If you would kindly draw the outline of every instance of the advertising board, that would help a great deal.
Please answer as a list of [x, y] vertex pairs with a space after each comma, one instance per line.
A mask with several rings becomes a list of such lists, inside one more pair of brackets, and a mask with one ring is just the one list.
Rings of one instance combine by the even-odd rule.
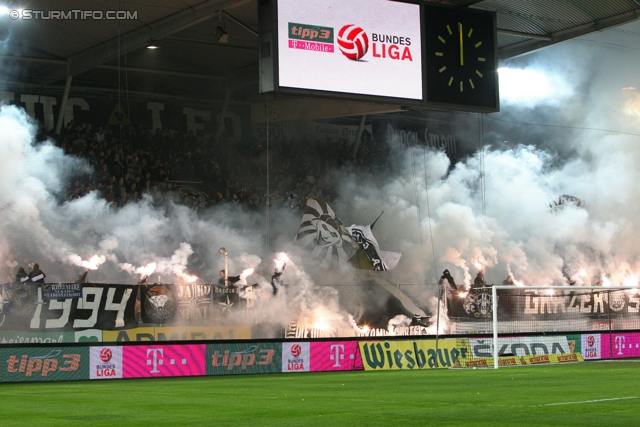
[[305, 342], [295, 343], [286, 342], [282, 344], [282, 372], [310, 372], [310, 355], [311, 351], [309, 342]]
[[445, 339], [438, 342], [436, 347], [436, 340], [387, 341], [369, 342], [358, 342], [365, 370], [402, 370], [429, 369], [437, 367], [452, 367], [460, 365], [460, 360], [469, 357], [469, 343], [467, 339]]
[[602, 358], [631, 358], [640, 357], [640, 333], [613, 333], [611, 336], [602, 334], [601, 339]]
[[593, 360], [602, 358], [601, 344], [601, 334], [583, 334], [581, 337], [581, 351], [582, 357], [586, 360]]
[[364, 369], [359, 349], [358, 343], [354, 341], [332, 341], [328, 342], [311, 342], [311, 371], [333, 371], [360, 370]]
[[171, 345], [156, 344], [158, 345], [130, 346], [125, 346], [122, 351], [123, 365], [123, 378], [165, 377], [186, 376], [199, 376], [205, 374], [205, 344]]
[[0, 348], [0, 382], [47, 381], [64, 381], [89, 379], [89, 347], [38, 347], [26, 348]]
[[282, 348], [281, 343], [254, 343], [220, 344], [213, 344], [207, 345], [206, 352], [206, 375], [252, 374], [259, 373], [278, 373], [282, 371]]
[[277, 0], [279, 86], [293, 88], [421, 100], [423, 96], [422, 81], [422, 58], [420, 5], [384, 0], [328, 0], [321, 2], [314, 0]]
[[123, 364], [122, 365], [123, 354], [122, 347], [99, 346], [90, 348], [90, 379], [111, 379], [122, 378], [123, 370], [122, 372]]

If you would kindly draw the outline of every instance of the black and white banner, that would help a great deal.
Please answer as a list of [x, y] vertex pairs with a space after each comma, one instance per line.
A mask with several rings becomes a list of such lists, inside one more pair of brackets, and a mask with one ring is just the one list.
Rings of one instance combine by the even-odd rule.
[[28, 283], [20, 284], [4, 284], [3, 289], [2, 307], [0, 314], [0, 330], [25, 331], [56, 331], [88, 329], [92, 328], [106, 330], [135, 327], [138, 323], [135, 316], [136, 296], [136, 285], [96, 284], [83, 284], [81, 298], [74, 298], [45, 300], [41, 289], [37, 284]]
[[372, 265], [374, 271], [386, 271], [391, 270], [396, 267], [402, 254], [395, 252], [381, 251], [369, 225], [365, 226], [354, 225], [346, 227], [354, 241], [360, 244], [360, 246], [369, 261]]

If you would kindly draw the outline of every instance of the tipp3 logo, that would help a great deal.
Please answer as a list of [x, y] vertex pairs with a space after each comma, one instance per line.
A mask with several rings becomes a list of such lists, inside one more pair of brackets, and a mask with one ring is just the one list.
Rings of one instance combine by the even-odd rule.
[[[411, 50], [411, 37], [406, 37], [377, 33], [372, 33], [371, 38], [362, 27], [354, 24], [346, 24], [339, 29], [336, 40], [340, 52], [348, 59], [358, 61], [364, 58], [372, 47], [372, 57], [385, 59], [413, 61]], [[323, 27], [314, 25], [295, 23], [289, 23], [289, 48], [334, 53], [334, 29], [330, 27]]]

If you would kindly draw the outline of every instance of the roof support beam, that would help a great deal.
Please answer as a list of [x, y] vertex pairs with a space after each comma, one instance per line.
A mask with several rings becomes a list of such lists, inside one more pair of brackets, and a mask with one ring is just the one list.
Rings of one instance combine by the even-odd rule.
[[521, 32], [502, 29], [497, 29], [497, 32], [500, 34], [510, 35], [520, 37], [534, 39], [549, 41], [553, 41], [551, 36], [541, 35], [529, 33], [525, 33]]
[[258, 46], [248, 46], [217, 42], [209, 40], [195, 39], [191, 38], [175, 37], [171, 36], [164, 39], [166, 41], [179, 42], [184, 43], [197, 44], [213, 46], [225, 48], [231, 48], [258, 51]]
[[558, 32], [551, 34], [550, 40], [533, 39], [516, 45], [511, 46], [505, 49], [499, 50], [498, 55], [500, 59], [506, 59], [530, 53], [534, 51], [548, 46], [557, 43], [578, 37], [589, 33], [624, 24], [636, 20], [640, 18], [640, 9], [636, 9], [625, 13], [595, 21], [567, 30]]
[[[227, 78], [226, 76], [219, 76], [208, 74], [193, 73], [176, 71], [142, 68], [107, 65], [100, 65], [95, 67], [98, 69], [112, 70], [116, 71], [121, 70], [129, 72], [134, 72], [150, 74], [162, 75], [179, 77], [194, 78], [209, 80], [221, 80]], [[55, 65], [66, 66], [68, 61], [51, 59], [32, 57], [14, 56], [0, 55], [0, 60], [41, 63]]]
[[[194, 106], [201, 105], [209, 105], [222, 103], [224, 99], [217, 99], [210, 96], [196, 97], [182, 96], [178, 96], [166, 93], [158, 92], [134, 91], [129, 91], [130, 98], [139, 98], [146, 101], [153, 100], [160, 100], [166, 102], [187, 103]], [[0, 80], [0, 85], [14, 89], [37, 89], [48, 94], [64, 94], [64, 86], [58, 85], [48, 85], [34, 84], [15, 81]], [[85, 96], [89, 97], [94, 96], [117, 95], [121, 92], [116, 88], [100, 88], [74, 85], [70, 93], [74, 96]], [[250, 101], [244, 102], [236, 101], [231, 103], [235, 105], [247, 105]]]

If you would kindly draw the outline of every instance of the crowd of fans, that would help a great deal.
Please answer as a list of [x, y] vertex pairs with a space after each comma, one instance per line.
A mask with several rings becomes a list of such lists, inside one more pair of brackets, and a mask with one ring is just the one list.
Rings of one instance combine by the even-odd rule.
[[[168, 200], [197, 210], [219, 203], [236, 203], [257, 211], [265, 207], [268, 192], [271, 208], [284, 207], [296, 210], [303, 209], [307, 197], [316, 197], [331, 201], [335, 194], [330, 178], [321, 179], [333, 168], [359, 168], [361, 172], [369, 172], [373, 175], [385, 168], [385, 154], [382, 145], [368, 141], [360, 147], [356, 160], [352, 159], [353, 146], [345, 141], [329, 143], [325, 141], [308, 142], [279, 140], [271, 143], [268, 154], [265, 144], [247, 138], [240, 142], [223, 138], [217, 145], [213, 139], [197, 138], [191, 130], [187, 133], [158, 129], [152, 132], [141, 126], [126, 127], [81, 125], [71, 121], [53, 140], [66, 154], [86, 159], [90, 167], [73, 170], [65, 190], [60, 196], [64, 200], [73, 200], [95, 191], [115, 209], [142, 199], [146, 195], [152, 196], [153, 203], [161, 204]], [[267, 175], [267, 155], [269, 159], [269, 167]]]
[[[237, 204], [244, 209], [259, 211], [267, 207], [267, 193], [271, 209], [284, 208], [302, 212], [308, 197], [321, 198], [329, 202], [335, 198], [339, 175], [331, 174], [332, 170], [352, 170], [360, 176], [369, 176], [372, 180], [391, 164], [385, 145], [368, 140], [361, 144], [356, 160], [352, 159], [353, 145], [345, 141], [297, 141], [282, 139], [272, 139], [268, 151], [265, 143], [246, 137], [241, 141], [224, 137], [216, 144], [215, 140], [199, 138], [191, 132], [178, 132], [161, 129], [150, 131], [144, 126], [121, 127], [117, 126], [80, 124], [71, 121], [58, 135], [47, 133], [42, 128], [37, 137], [38, 144], [48, 139], [63, 150], [68, 157], [85, 160], [81, 162], [71, 162], [65, 171], [66, 186], [57, 196], [61, 203], [81, 198], [92, 193], [105, 200], [112, 209], [116, 210], [145, 198], [157, 206], [167, 206], [167, 202], [186, 206], [196, 211], [218, 204]], [[21, 266], [27, 276], [32, 272], [34, 261], [45, 258], [36, 245], [25, 244], [23, 248], [13, 247], [8, 249], [7, 259], [1, 260], [4, 280], [15, 281]], [[191, 265], [196, 266], [192, 273], [200, 275], [205, 266], [196, 249]], [[61, 273], [64, 281], [78, 275], [74, 266]]]

